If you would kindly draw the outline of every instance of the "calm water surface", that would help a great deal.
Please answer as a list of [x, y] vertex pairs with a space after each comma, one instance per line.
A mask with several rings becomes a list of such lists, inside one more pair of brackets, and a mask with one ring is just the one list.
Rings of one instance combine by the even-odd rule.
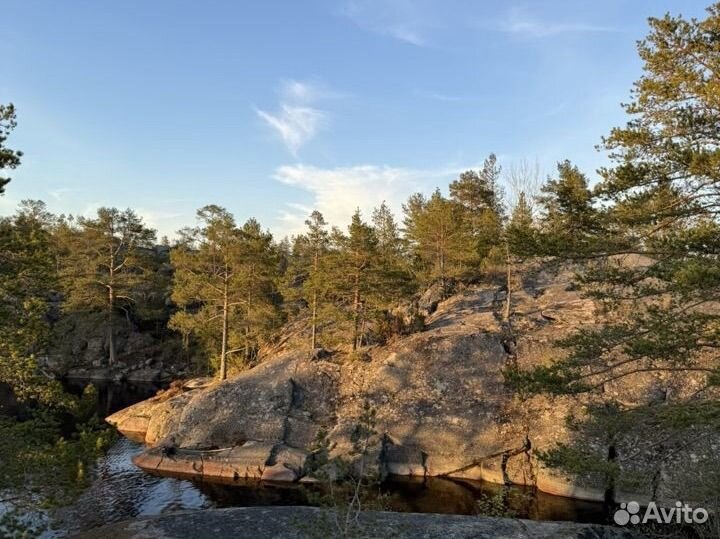
[[[257, 483], [244, 486], [233, 486], [209, 483], [201, 483], [147, 474], [132, 465], [131, 458], [143, 449], [141, 445], [122, 438], [98, 462], [93, 483], [74, 505], [58, 511], [56, 529], [46, 537], [56, 537], [72, 531], [96, 526], [133, 517], [155, 515], [171, 511], [217, 507], [291, 505], [308, 504], [307, 492], [299, 486], [282, 487]], [[602, 503], [585, 502], [545, 494], [518, 487], [507, 488], [483, 482], [439, 479], [393, 478], [383, 485], [387, 508], [394, 511], [466, 514], [509, 513], [517, 517], [544, 520], [569, 520], [583, 522], [606, 522], [605, 512]], [[139, 385], [98, 384], [99, 393], [98, 413], [104, 416], [154, 394], [158, 387]], [[75, 383], [71, 389], [78, 390], [82, 385]]]

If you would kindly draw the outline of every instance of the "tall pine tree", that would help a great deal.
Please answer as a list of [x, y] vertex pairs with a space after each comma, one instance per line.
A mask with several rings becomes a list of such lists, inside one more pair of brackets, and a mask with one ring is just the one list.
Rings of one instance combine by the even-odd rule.
[[115, 336], [115, 316], [119, 313], [129, 318], [139, 300], [137, 289], [152, 271], [152, 261], [149, 255], [155, 239], [155, 232], [144, 225], [141, 218], [129, 209], [122, 211], [115, 208], [100, 208], [95, 218], [80, 218], [61, 237], [66, 243], [60, 246], [61, 252], [60, 259], [61, 277], [66, 295], [65, 308], [72, 310], [105, 311], [108, 360], [110, 366], [116, 362]]
[[[578, 426], [578, 444], [560, 447], [546, 455], [547, 462], [579, 474], [601, 468], [610, 498], [620, 482], [632, 478], [632, 465], [648, 468], [639, 476], [656, 491], [667, 469], [680, 461], [693, 498], [708, 508], [717, 509], [718, 458], [712, 447], [720, 427], [717, 388], [720, 383], [720, 175], [720, 115], [716, 75], [720, 70], [720, 4], [712, 5], [704, 21], [670, 16], [650, 19], [651, 33], [637, 46], [645, 67], [630, 103], [624, 106], [631, 118], [624, 127], [615, 128], [603, 142], [615, 165], [601, 170], [602, 180], [591, 199], [585, 178], [567, 162], [560, 165], [560, 178], [545, 189], [546, 237], [551, 237], [551, 252], [564, 258], [588, 258], [579, 282], [586, 294], [603, 302], [608, 323], [579, 331], [561, 343], [568, 349], [568, 356], [548, 366], [536, 368], [524, 378], [525, 387], [538, 391], [589, 394], [600, 405], [589, 408], [591, 415]], [[617, 384], [630, 383], [642, 386], [650, 379], [660, 386], [694, 388], [689, 392], [666, 390], [649, 404], [629, 404], [617, 397]], [[644, 446], [654, 457], [638, 460], [637, 434], [642, 431]], [[705, 441], [711, 444], [691, 457], [687, 446]]]
[[242, 228], [238, 228], [232, 215], [225, 209], [211, 204], [198, 210], [199, 227], [184, 231], [182, 242], [171, 251], [171, 260], [175, 269], [172, 299], [181, 309], [171, 317], [170, 326], [186, 335], [193, 334], [204, 343], [209, 353], [217, 359], [219, 379], [227, 378], [229, 355], [242, 352], [246, 363], [255, 357], [259, 343], [267, 329], [274, 326], [279, 316], [277, 291], [274, 283], [279, 269], [277, 253], [270, 234], [262, 231], [256, 220], [249, 220]]
[[464, 209], [460, 204], [444, 197], [437, 189], [428, 200], [420, 194], [413, 195], [404, 206], [405, 218], [405, 236], [423, 279], [426, 283], [438, 281], [445, 295], [449, 290], [449, 283], [452, 278], [463, 277], [475, 268], [477, 261], [476, 241], [467, 226]]

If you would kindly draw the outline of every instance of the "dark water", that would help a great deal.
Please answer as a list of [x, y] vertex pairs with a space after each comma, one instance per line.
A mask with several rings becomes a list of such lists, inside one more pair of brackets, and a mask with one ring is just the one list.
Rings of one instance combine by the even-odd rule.
[[86, 386], [90, 384], [94, 386], [98, 393], [97, 413], [99, 417], [103, 418], [115, 412], [153, 396], [166, 386], [149, 383], [138, 383], [128, 382], [116, 383], [100, 381], [91, 381], [80, 379], [66, 379], [62, 382], [66, 391], [76, 395], [81, 395]]
[[[58, 528], [63, 531], [82, 529], [133, 517], [159, 514], [171, 511], [215, 507], [300, 505], [310, 503], [307, 490], [300, 485], [278, 486], [256, 482], [241, 486], [194, 482], [144, 473], [132, 464], [131, 458], [143, 449], [141, 445], [121, 438], [97, 464], [95, 481], [72, 507], [62, 509], [58, 514]], [[605, 512], [602, 503], [586, 502], [546, 494], [519, 487], [504, 487], [484, 482], [452, 480], [433, 478], [426, 479], [397, 477], [389, 480], [382, 486], [383, 506], [389, 510], [409, 512], [427, 512], [461, 514], [492, 514], [544, 520], [569, 520], [583, 522], [605, 522]], [[106, 415], [154, 394], [158, 388], [151, 385], [131, 385], [97, 384], [99, 399], [98, 409], [101, 415]], [[79, 391], [84, 385], [75, 383], [72, 390]]]

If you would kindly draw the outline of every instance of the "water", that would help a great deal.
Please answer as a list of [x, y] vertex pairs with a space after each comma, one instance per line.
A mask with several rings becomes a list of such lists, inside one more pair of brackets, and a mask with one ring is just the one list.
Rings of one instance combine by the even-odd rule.
[[146, 474], [132, 464], [131, 458], [142, 450], [141, 446], [122, 437], [111, 448], [105, 456], [99, 459], [92, 483], [73, 505], [57, 511], [55, 529], [66, 532], [89, 528], [134, 517], [154, 515], [176, 510], [195, 509], [214, 507], [214, 502], [190, 482], [169, 478], [158, 477]]
[[[47, 537], [57, 537], [68, 532], [135, 517], [161, 514], [170, 511], [219, 507], [300, 505], [309, 503], [308, 491], [300, 485], [279, 486], [254, 483], [242, 486], [194, 482], [144, 473], [132, 464], [131, 458], [143, 449], [140, 444], [121, 438], [104, 457], [99, 459], [92, 484], [74, 504], [57, 512], [55, 531]], [[389, 480], [382, 486], [385, 507], [393, 511], [505, 515], [543, 520], [569, 520], [583, 522], [606, 522], [606, 515], [603, 504], [576, 500], [534, 492], [530, 489], [518, 487], [506, 488], [485, 482], [395, 477]], [[104, 415], [154, 394], [157, 388], [150, 385], [131, 385], [98, 384], [99, 396], [99, 412]]]

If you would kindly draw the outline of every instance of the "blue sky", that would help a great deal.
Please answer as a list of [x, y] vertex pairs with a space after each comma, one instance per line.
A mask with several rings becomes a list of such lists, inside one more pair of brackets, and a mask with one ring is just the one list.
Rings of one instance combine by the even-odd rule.
[[537, 161], [544, 173], [552, 173], [556, 161], [569, 157], [591, 175], [606, 159], [593, 148], [610, 128], [625, 121], [619, 103], [628, 99], [630, 87], [642, 70], [634, 44], [647, 33], [646, 17], [670, 12], [702, 17], [706, 2], [653, 0], [559, 1], [359, 0], [337, 1], [124, 0], [120, 2], [89, 0], [4, 0], [0, 28], [0, 102], [15, 102], [19, 125], [8, 143], [26, 155], [0, 203], [0, 213], [9, 214], [21, 198], [43, 199], [54, 213], [90, 214], [101, 205], [134, 208], [162, 234], [193, 223], [196, 208], [215, 202], [234, 212], [239, 222], [253, 215], [278, 235], [296, 232], [311, 209], [318, 208], [335, 224], [344, 225], [355, 206], [367, 212], [385, 198], [396, 209], [411, 192], [443, 187], [461, 170], [479, 165], [487, 154], [494, 151], [506, 167], [523, 160]]

